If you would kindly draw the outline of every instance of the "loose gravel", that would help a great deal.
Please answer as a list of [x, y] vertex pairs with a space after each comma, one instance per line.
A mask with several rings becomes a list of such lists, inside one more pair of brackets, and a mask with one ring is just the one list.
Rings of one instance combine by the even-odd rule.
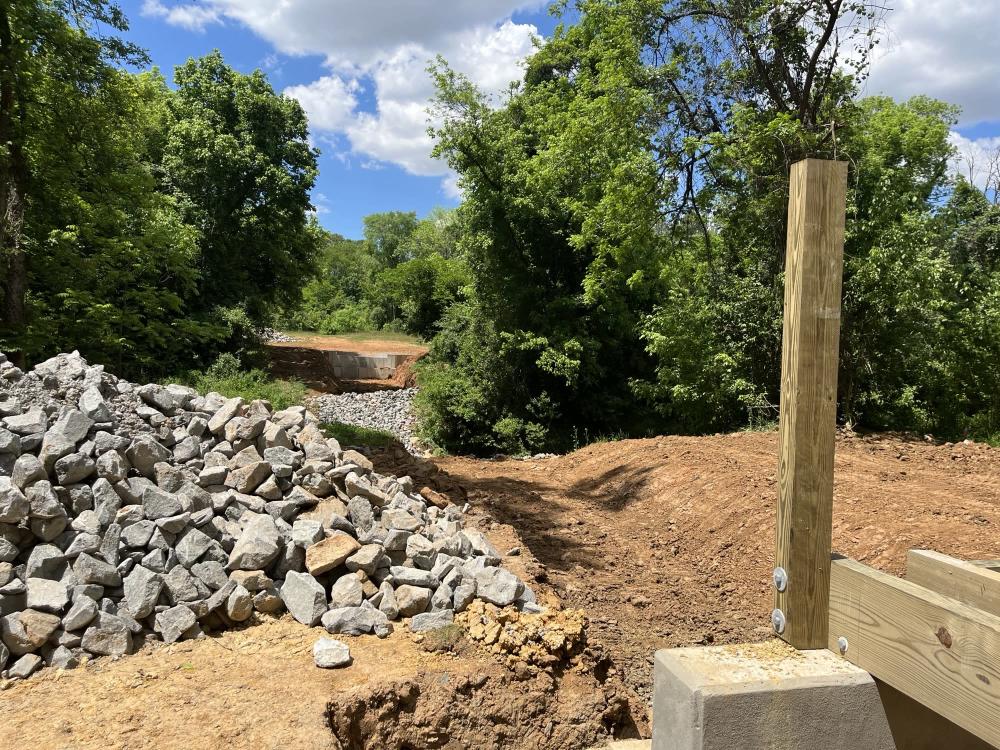
[[321, 395], [313, 400], [312, 405], [321, 422], [338, 422], [387, 432], [395, 436], [411, 454], [422, 455], [424, 451], [415, 434], [415, 417], [412, 405], [417, 388]]

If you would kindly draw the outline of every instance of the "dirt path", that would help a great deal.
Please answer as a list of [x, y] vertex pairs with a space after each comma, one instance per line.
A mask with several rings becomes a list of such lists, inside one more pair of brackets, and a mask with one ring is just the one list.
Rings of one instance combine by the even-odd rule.
[[[629, 686], [650, 697], [652, 653], [660, 647], [759, 640], [769, 637], [776, 483], [777, 434], [744, 433], [711, 437], [668, 437], [595, 445], [566, 456], [547, 459], [486, 461], [450, 457], [435, 462], [448, 476], [442, 480], [462, 485], [482, 526], [494, 525], [491, 535], [522, 544], [526, 567], [550, 586], [568, 606], [581, 607], [589, 614], [591, 637], [606, 646]], [[835, 550], [895, 574], [903, 574], [907, 549], [924, 547], [970, 559], [1000, 557], [1000, 451], [981, 445], [938, 446], [888, 437], [844, 437], [837, 444], [833, 543]]]
[[388, 339], [360, 339], [314, 334], [307, 335], [294, 335], [294, 340], [287, 342], [268, 342], [268, 346], [287, 347], [303, 347], [325, 351], [339, 351], [365, 353], [388, 353], [425, 354], [429, 351], [427, 346], [410, 342]]

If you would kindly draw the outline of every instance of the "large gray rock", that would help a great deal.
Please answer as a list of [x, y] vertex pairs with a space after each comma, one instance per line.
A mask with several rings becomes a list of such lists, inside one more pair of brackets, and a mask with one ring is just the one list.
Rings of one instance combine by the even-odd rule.
[[95, 463], [92, 459], [79, 453], [71, 453], [58, 459], [55, 463], [54, 468], [59, 484], [65, 486], [83, 481], [94, 473]]
[[267, 515], [260, 514], [254, 517], [246, 526], [240, 535], [229, 556], [229, 568], [233, 570], [264, 570], [277, 558], [279, 550], [280, 535], [273, 519]]
[[367, 606], [358, 607], [347, 607], [331, 609], [322, 615], [321, 622], [325, 629], [332, 634], [355, 635], [362, 635], [374, 633], [380, 637], [386, 637], [390, 631], [386, 616], [378, 610]]
[[48, 475], [41, 461], [34, 454], [26, 453], [18, 457], [11, 473], [11, 479], [14, 485], [23, 491], [26, 487], [35, 482], [46, 479]]
[[398, 566], [391, 566], [390, 570], [394, 584], [416, 586], [432, 589], [436, 589], [439, 584], [438, 578], [430, 571], [410, 567]]
[[287, 574], [280, 591], [280, 596], [289, 612], [296, 620], [305, 625], [312, 626], [319, 622], [327, 608], [326, 594], [324, 588], [311, 574], [292, 571]]
[[103, 611], [98, 613], [96, 621], [84, 632], [81, 644], [82, 648], [92, 654], [99, 655], [121, 656], [130, 652], [132, 648], [132, 634], [126, 621], [122, 618]]
[[208, 428], [210, 432], [216, 435], [222, 434], [227, 423], [232, 419], [237, 416], [244, 406], [244, 402], [242, 398], [233, 398], [227, 400], [215, 413], [208, 422]]
[[135, 438], [126, 452], [126, 457], [132, 466], [144, 476], [151, 479], [155, 477], [155, 464], [167, 460], [172, 456], [171, 452], [154, 438], [147, 435], [141, 435]]
[[69, 592], [66, 585], [60, 582], [41, 578], [28, 578], [26, 582], [27, 593], [26, 598], [26, 608], [57, 614], [61, 614], [69, 603]]
[[73, 565], [73, 571], [78, 583], [93, 583], [105, 586], [117, 587], [122, 584], [121, 578], [115, 566], [111, 565], [105, 561], [84, 553], [79, 555]]
[[314, 663], [318, 668], [337, 668], [350, 665], [352, 661], [349, 648], [346, 644], [340, 641], [323, 637], [317, 640], [313, 648]]
[[383, 560], [388, 564], [388, 559], [384, 554], [382, 546], [378, 544], [368, 544], [363, 546], [356, 552], [349, 557], [345, 562], [347, 569], [353, 572], [360, 570], [370, 577], [372, 576]]
[[191, 609], [184, 605], [177, 605], [156, 615], [153, 628], [160, 634], [166, 644], [173, 643], [180, 639], [182, 635], [196, 624], [197, 620], [195, 615]]
[[137, 392], [141, 399], [154, 408], [166, 415], [171, 415], [181, 407], [181, 403], [170, 389], [161, 385], [155, 384], [148, 384], [139, 388]]
[[513, 604], [524, 588], [523, 584], [518, 578], [508, 571], [497, 567], [486, 567], [476, 573], [475, 577], [477, 596], [486, 601], [501, 607]]
[[241, 585], [236, 585], [233, 589], [226, 601], [226, 614], [233, 622], [242, 622], [250, 618], [253, 612], [253, 600], [249, 591]]
[[39, 457], [46, 469], [51, 471], [58, 459], [74, 451], [77, 444], [84, 439], [95, 422], [80, 411], [75, 409], [69, 409], [61, 415], [45, 434], [43, 439]]
[[29, 676], [42, 667], [43, 661], [39, 655], [35, 654], [26, 654], [16, 661], [9, 669], [9, 676], [13, 679], [27, 679]]
[[183, 512], [181, 501], [177, 495], [165, 491], [157, 486], [148, 486], [143, 490], [142, 499], [143, 512], [146, 519], [154, 521], [179, 515]]
[[26, 412], [16, 415], [9, 416], [4, 418], [3, 422], [6, 428], [12, 432], [22, 436], [33, 435], [46, 432], [48, 421], [44, 411], [38, 407], [33, 407]]
[[400, 585], [395, 590], [395, 594], [399, 615], [403, 617], [409, 617], [424, 612], [430, 603], [433, 593], [430, 589], [411, 585]]
[[73, 631], [81, 629], [85, 627], [91, 623], [97, 615], [98, 611], [98, 604], [92, 599], [85, 596], [80, 596], [74, 602], [70, 608], [68, 613], [63, 617], [62, 626], [66, 631]]
[[208, 535], [197, 529], [191, 527], [179, 538], [174, 548], [178, 561], [185, 567], [190, 569], [198, 560], [212, 545], [212, 540]]
[[356, 575], [350, 574], [341, 577], [332, 585], [330, 593], [330, 608], [347, 607], [356, 607], [361, 605], [364, 599], [362, 584]]
[[379, 610], [390, 620], [394, 620], [398, 618], [399, 614], [398, 604], [396, 600], [395, 593], [391, 583], [387, 581], [381, 584], [379, 591], [381, 598], [378, 605]]
[[59, 645], [52, 653], [49, 659], [49, 666], [58, 669], [72, 669], [79, 666], [79, 657], [64, 645]]
[[161, 575], [138, 564], [124, 579], [124, 598], [126, 607], [134, 619], [141, 620], [151, 614], [163, 589], [164, 583]]
[[127, 476], [130, 466], [123, 454], [117, 450], [110, 450], [101, 455], [97, 460], [96, 465], [96, 471], [98, 476], [112, 483], [116, 483], [125, 479]]
[[410, 630], [415, 633], [431, 631], [452, 625], [454, 622], [454, 613], [451, 609], [441, 610], [441, 611], [422, 613], [414, 615], [410, 623]]
[[9, 477], [0, 476], [0, 523], [17, 524], [29, 517], [30, 504], [25, 496]]
[[80, 411], [95, 422], [100, 423], [112, 422], [113, 416], [112, 411], [96, 386], [92, 386], [84, 390], [79, 399], [78, 404]]

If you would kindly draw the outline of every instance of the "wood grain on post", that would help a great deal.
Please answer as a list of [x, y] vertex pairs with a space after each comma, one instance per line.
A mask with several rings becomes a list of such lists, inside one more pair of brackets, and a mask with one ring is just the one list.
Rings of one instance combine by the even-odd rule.
[[784, 591], [775, 591], [775, 606], [784, 616], [783, 639], [800, 650], [827, 647], [832, 516], [834, 451], [847, 170], [847, 163], [809, 159], [794, 164], [791, 168], [786, 258], [780, 420], [779, 497], [777, 507], [776, 566], [783, 568], [788, 578]]

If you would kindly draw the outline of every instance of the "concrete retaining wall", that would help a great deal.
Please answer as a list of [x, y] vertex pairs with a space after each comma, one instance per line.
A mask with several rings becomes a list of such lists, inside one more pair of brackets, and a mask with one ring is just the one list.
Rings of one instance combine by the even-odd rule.
[[336, 377], [346, 379], [388, 379], [393, 377], [397, 367], [411, 355], [394, 353], [374, 353], [364, 354], [355, 352], [337, 351], [323, 351], [322, 353], [328, 360]]

